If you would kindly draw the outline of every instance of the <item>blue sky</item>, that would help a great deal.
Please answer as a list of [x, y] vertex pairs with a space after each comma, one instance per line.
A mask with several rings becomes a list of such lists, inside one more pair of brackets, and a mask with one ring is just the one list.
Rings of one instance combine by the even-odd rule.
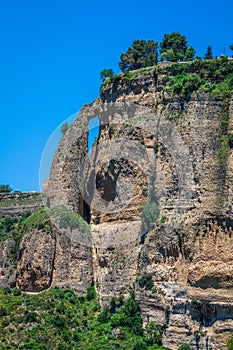
[[79, 111], [83, 104], [91, 102], [98, 96], [100, 84], [99, 74], [102, 69], [111, 67], [119, 73], [118, 64], [120, 54], [126, 51], [134, 39], [152, 39], [160, 42], [164, 34], [176, 31], [187, 36], [189, 43], [194, 46], [198, 55], [203, 56], [209, 44], [213, 47], [214, 55], [219, 55], [224, 51], [230, 55], [229, 45], [233, 43], [233, 34], [232, 21], [233, 5], [232, 0], [214, 1], [162, 1], [141, 1], [133, 0], [112, 2], [108, 1], [52, 0], [9, 0], [0, 2], [0, 102], [1, 124], [0, 153], [0, 183], [10, 184], [15, 190], [39, 190], [39, 174], [40, 162], [43, 150], [51, 134], [68, 117]]

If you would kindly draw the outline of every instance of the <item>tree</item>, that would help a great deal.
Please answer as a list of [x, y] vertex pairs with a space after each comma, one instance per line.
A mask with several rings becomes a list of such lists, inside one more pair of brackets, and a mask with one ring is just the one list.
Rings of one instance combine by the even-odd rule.
[[12, 189], [8, 184], [6, 185], [0, 184], [0, 193], [9, 193], [13, 190]]
[[152, 322], [147, 323], [146, 327], [145, 332], [146, 341], [151, 345], [156, 344], [156, 343], [161, 345], [162, 341], [162, 336], [163, 330], [162, 332], [161, 326], [152, 321]]
[[230, 50], [232, 50], [233, 52], [233, 44], [231, 46], [230, 44], [230, 48], [229, 46]]
[[151, 66], [156, 65], [158, 61], [158, 43], [152, 40], [144, 41], [146, 40], [135, 40], [127, 51], [126, 53], [122, 53], [120, 59], [119, 65], [120, 69], [124, 72], [138, 69]]
[[103, 69], [105, 70], [101, 71], [100, 75], [100, 79], [103, 81], [108, 78], [110, 81], [111, 81], [114, 75], [114, 73], [113, 69]]
[[173, 62], [177, 62], [177, 61], [186, 59], [186, 55], [188, 47], [187, 44], [187, 40], [185, 36], [177, 32], [173, 32], [170, 34], [165, 34], [162, 41], [160, 45], [161, 49], [162, 60], [165, 59]]
[[196, 53], [195, 49], [191, 46], [189, 46], [187, 50], [186, 55], [187, 60], [191, 60], [195, 58], [194, 57]]
[[133, 333], [138, 335], [142, 335], [143, 333], [142, 324], [143, 326], [143, 320], [140, 312], [140, 308], [139, 304], [135, 299], [135, 295], [133, 291], [132, 292], [131, 290], [130, 297], [118, 311], [111, 316], [111, 324], [112, 328], [123, 327], [127, 327], [132, 330]]
[[212, 48], [213, 47], [209, 46], [208, 45], [207, 50], [205, 54], [204, 59], [213, 59], [213, 55]]
[[65, 134], [69, 127], [67, 123], [63, 123], [65, 124], [62, 124], [60, 131], [62, 134], [63, 132], [63, 136]]

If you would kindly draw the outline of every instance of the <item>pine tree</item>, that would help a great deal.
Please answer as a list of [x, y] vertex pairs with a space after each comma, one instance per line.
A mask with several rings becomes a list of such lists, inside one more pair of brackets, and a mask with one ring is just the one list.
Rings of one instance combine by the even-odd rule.
[[187, 57], [187, 49], [188, 49], [186, 37], [177, 32], [173, 32], [169, 34], [165, 34], [162, 41], [160, 45], [161, 49], [162, 60], [166, 59], [169, 61], [176, 62], [180, 60], [185, 60]]
[[108, 78], [109, 78], [110, 82], [114, 76], [114, 72], [113, 69], [103, 69], [105, 70], [101, 71], [100, 75], [100, 79], [103, 81]]
[[158, 43], [151, 40], [146, 41], [144, 40], [135, 40], [127, 51], [126, 53], [122, 53], [120, 59], [119, 65], [120, 69], [124, 72], [138, 69], [151, 66], [156, 65], [158, 61]]

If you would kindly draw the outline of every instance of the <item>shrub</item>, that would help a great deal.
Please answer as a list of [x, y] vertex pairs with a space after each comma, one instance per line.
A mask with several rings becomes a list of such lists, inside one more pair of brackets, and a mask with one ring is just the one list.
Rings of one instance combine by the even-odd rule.
[[96, 298], [96, 293], [95, 286], [91, 286], [87, 289], [87, 293], [86, 296], [88, 301], [92, 300]]
[[159, 215], [159, 209], [157, 203], [151, 199], [148, 199], [148, 200], [143, 207], [142, 214], [141, 213], [142, 225], [142, 229], [143, 233], [146, 232], [148, 232], [153, 226], [157, 219]]
[[0, 307], [0, 317], [5, 316], [7, 316], [7, 309], [4, 307]]
[[90, 227], [87, 223], [79, 214], [67, 209], [63, 206], [57, 206], [53, 208], [52, 207], [51, 213], [57, 225], [61, 228], [68, 229], [72, 232], [75, 228], [76, 229], [86, 232], [90, 232]]
[[105, 69], [101, 71], [100, 76], [100, 78], [103, 82], [105, 79], [109, 79], [107, 80], [112, 81], [113, 76], [114, 78], [114, 73], [113, 69]]
[[151, 345], [156, 344], [161, 344], [162, 342], [162, 333], [163, 333], [160, 325], [158, 325], [154, 322], [153, 321], [147, 323], [145, 332], [145, 336], [147, 343]]
[[229, 134], [228, 136], [229, 146], [231, 150], [233, 147], [233, 134]]
[[20, 296], [22, 293], [21, 289], [17, 288], [14, 288], [13, 291], [13, 295], [16, 296]]
[[122, 327], [126, 326], [127, 322], [126, 317], [125, 319], [125, 314], [122, 309], [122, 312], [118, 312], [112, 315], [111, 318], [111, 324], [112, 328], [116, 328], [121, 326]]
[[227, 342], [227, 349], [229, 350], [233, 350], [233, 333], [232, 333]]
[[53, 323], [56, 327], [61, 328], [65, 326], [65, 321], [63, 317], [59, 315], [58, 315], [53, 319]]
[[27, 323], [34, 322], [36, 322], [37, 318], [37, 314], [34, 312], [27, 312], [24, 317], [24, 321]]
[[145, 274], [139, 278], [138, 281], [139, 285], [141, 288], [145, 288], [146, 290], [150, 290], [152, 289], [154, 284], [152, 279], [152, 275], [150, 274]]
[[67, 123], [66, 123], [62, 124], [62, 125], [60, 129], [60, 132], [64, 135], [68, 129], [69, 127]]
[[161, 220], [161, 224], [164, 224], [167, 220], [166, 216], [162, 216]]
[[146, 344], [142, 341], [137, 341], [135, 345], [133, 346], [133, 350], [147, 350], [148, 348]]
[[3, 293], [6, 294], [10, 294], [11, 292], [11, 288], [9, 286], [5, 286], [3, 289]]
[[12, 189], [7, 183], [7, 185], [3, 184], [0, 184], [0, 193], [9, 193], [13, 190]]
[[97, 317], [98, 322], [103, 323], [107, 323], [110, 319], [111, 316], [109, 306], [104, 306], [103, 310], [101, 310], [103, 311], [99, 313], [98, 318]]
[[186, 343], [182, 344], [179, 348], [179, 350], [191, 350], [192, 349], [190, 345]]
[[47, 212], [45, 208], [41, 208], [27, 218], [25, 219], [21, 225], [20, 230], [22, 234], [26, 233], [35, 228], [40, 229], [46, 231], [46, 232], [51, 230], [51, 224], [50, 219]]
[[188, 74], [184, 73], [186, 74], [177, 75], [170, 78], [170, 83], [168, 87], [167, 88], [168, 91], [172, 91], [176, 94], [182, 94], [186, 95], [193, 92], [194, 91], [198, 90], [200, 86], [204, 83], [202, 79], [196, 74], [195, 73], [191, 74]]

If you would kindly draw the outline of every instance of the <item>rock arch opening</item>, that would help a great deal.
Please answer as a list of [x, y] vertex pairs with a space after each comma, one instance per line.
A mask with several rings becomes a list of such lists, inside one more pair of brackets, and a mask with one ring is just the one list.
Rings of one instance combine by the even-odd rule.
[[97, 140], [99, 136], [100, 130], [100, 120], [98, 116], [95, 116], [95, 117], [89, 120], [88, 125], [88, 151], [89, 157], [92, 151], [93, 147], [97, 141]]

